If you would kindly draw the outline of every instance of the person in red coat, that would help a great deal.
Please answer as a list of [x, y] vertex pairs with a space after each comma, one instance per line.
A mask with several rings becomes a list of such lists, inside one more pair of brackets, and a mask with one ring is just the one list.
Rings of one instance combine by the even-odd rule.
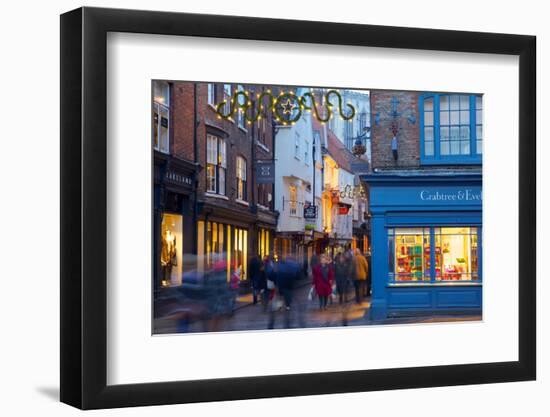
[[327, 307], [328, 298], [332, 292], [332, 287], [334, 280], [334, 271], [326, 255], [322, 255], [320, 260], [320, 264], [318, 264], [314, 267], [312, 271], [313, 279], [313, 284], [315, 288], [316, 294], [318, 295], [320, 308], [322, 310], [326, 309]]

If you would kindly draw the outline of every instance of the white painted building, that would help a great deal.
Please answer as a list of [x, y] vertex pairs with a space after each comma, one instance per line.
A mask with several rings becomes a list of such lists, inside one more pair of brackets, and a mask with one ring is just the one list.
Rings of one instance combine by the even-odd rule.
[[329, 127], [344, 145], [348, 150], [352, 151], [355, 139], [359, 136], [365, 136], [364, 143], [366, 147], [366, 154], [362, 157], [370, 163], [371, 159], [371, 152], [370, 129], [371, 125], [370, 94], [369, 90], [340, 90], [342, 94], [344, 106], [343, 111], [347, 112], [346, 104], [348, 103], [354, 106], [355, 110], [355, 117], [350, 121], [343, 120], [339, 117], [334, 117], [328, 122]]
[[[322, 232], [322, 221], [319, 209], [322, 197], [322, 167], [320, 137], [313, 132], [310, 112], [305, 111], [295, 125], [281, 126], [276, 127], [275, 146], [275, 208], [279, 213], [277, 232], [278, 245], [286, 248], [293, 247], [288, 250], [296, 255], [296, 241], [307, 242], [313, 231]], [[305, 220], [303, 206], [308, 204], [315, 204], [318, 208], [317, 220]], [[296, 94], [303, 94], [306, 90], [299, 90]], [[286, 249], [281, 251], [279, 247], [279, 252], [286, 252]], [[314, 152], [316, 160], [314, 165]]]

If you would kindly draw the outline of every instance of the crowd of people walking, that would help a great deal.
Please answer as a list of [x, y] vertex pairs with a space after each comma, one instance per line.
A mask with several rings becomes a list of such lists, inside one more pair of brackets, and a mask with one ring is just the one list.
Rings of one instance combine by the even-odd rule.
[[[319, 311], [326, 311], [331, 304], [344, 307], [334, 312], [342, 313], [342, 323], [347, 323], [347, 314], [352, 301], [360, 304], [370, 293], [369, 263], [361, 251], [349, 249], [338, 253], [333, 258], [327, 253], [315, 254], [307, 261], [298, 262], [294, 257], [288, 257], [275, 259], [272, 255], [261, 258], [257, 256], [251, 258], [246, 268], [252, 294], [253, 305], [261, 304], [262, 309], [250, 316], [251, 320], [265, 321], [267, 328], [272, 329], [276, 327], [276, 321], [281, 319], [283, 328], [310, 326], [309, 319], [318, 306]], [[177, 332], [195, 331], [199, 329], [206, 331], [222, 331], [234, 315], [238, 307], [238, 300], [243, 291], [242, 284], [243, 265], [235, 265], [228, 273], [226, 257], [220, 256], [214, 259], [210, 267], [203, 271], [193, 271], [187, 274], [182, 285], [165, 291], [164, 298], [155, 305], [155, 316], [173, 321], [176, 325]]]
[[370, 296], [371, 286], [368, 261], [359, 249], [349, 249], [343, 252], [339, 252], [333, 259], [327, 254], [313, 255], [309, 265], [305, 263], [301, 265], [293, 258], [278, 259], [276, 263], [272, 256], [266, 256], [263, 260], [256, 256], [251, 259], [248, 268], [252, 288], [253, 304], [262, 303], [266, 311], [271, 302], [271, 310], [282, 308], [290, 311], [295, 283], [310, 276], [311, 282], [310, 299], [318, 298], [319, 310], [326, 310], [329, 304], [337, 301], [341, 305], [349, 301], [349, 293], [354, 290], [356, 303], [360, 304], [366, 297]]

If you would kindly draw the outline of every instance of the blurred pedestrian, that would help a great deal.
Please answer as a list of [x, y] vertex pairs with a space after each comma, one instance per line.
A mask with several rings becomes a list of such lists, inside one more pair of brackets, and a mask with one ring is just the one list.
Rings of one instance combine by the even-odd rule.
[[238, 265], [230, 276], [230, 284], [229, 282], [231, 297], [231, 309], [230, 314], [233, 315], [235, 310], [237, 298], [238, 296], [241, 277], [241, 271], [242, 269], [240, 265]]
[[262, 263], [258, 255], [256, 255], [251, 258], [249, 262], [248, 271], [250, 278], [252, 286], [253, 300], [253, 304], [257, 304], [259, 296], [263, 299], [262, 293], [264, 292], [266, 286], [266, 282], [264, 270]]
[[292, 294], [295, 282], [300, 276], [301, 272], [298, 263], [289, 258], [290, 259], [282, 260], [277, 264], [276, 280], [276, 284], [279, 295], [283, 298], [286, 310], [290, 310], [292, 299]]
[[346, 295], [348, 291], [350, 280], [351, 282], [353, 268], [351, 260], [346, 258], [343, 253], [338, 253], [335, 259], [334, 266], [334, 272], [336, 283], [336, 289], [338, 294], [339, 300], [339, 304], [347, 303]]
[[316, 265], [313, 269], [313, 283], [316, 292], [319, 298], [319, 305], [321, 310], [325, 310], [327, 307], [328, 298], [332, 292], [332, 285], [334, 281], [334, 271], [330, 264], [327, 256], [324, 253], [320, 258], [320, 264]]
[[354, 281], [356, 301], [359, 305], [361, 303], [364, 295], [365, 287], [366, 282], [368, 274], [368, 264], [365, 257], [362, 254], [359, 248], [355, 249], [354, 264]]
[[319, 263], [319, 256], [315, 253], [314, 252], [310, 260], [310, 264], [311, 272]]
[[266, 256], [263, 263], [264, 273], [266, 281], [266, 288], [264, 293], [265, 297], [265, 301], [264, 308], [266, 308], [269, 301], [273, 299], [275, 290], [276, 273], [275, 266], [274, 258], [271, 256]]

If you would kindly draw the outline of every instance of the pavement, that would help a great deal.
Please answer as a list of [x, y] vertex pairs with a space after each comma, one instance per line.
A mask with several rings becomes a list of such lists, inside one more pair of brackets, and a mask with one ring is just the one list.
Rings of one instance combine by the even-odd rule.
[[300, 282], [293, 291], [293, 300], [289, 311], [277, 301], [265, 306], [260, 303], [253, 304], [252, 294], [247, 294], [237, 297], [235, 310], [232, 316], [222, 316], [212, 319], [198, 319], [186, 321], [182, 327], [181, 317], [159, 318], [154, 319], [155, 334], [216, 332], [223, 331], [248, 331], [274, 329], [303, 328], [312, 328], [390, 324], [429, 323], [438, 322], [482, 320], [480, 316], [442, 316], [390, 318], [383, 321], [374, 322], [369, 319], [370, 296], [359, 304], [355, 303], [353, 290], [347, 296], [348, 302], [339, 305], [337, 298], [330, 302], [326, 310], [320, 310], [317, 298], [309, 301], [308, 296], [310, 288], [309, 282]]

